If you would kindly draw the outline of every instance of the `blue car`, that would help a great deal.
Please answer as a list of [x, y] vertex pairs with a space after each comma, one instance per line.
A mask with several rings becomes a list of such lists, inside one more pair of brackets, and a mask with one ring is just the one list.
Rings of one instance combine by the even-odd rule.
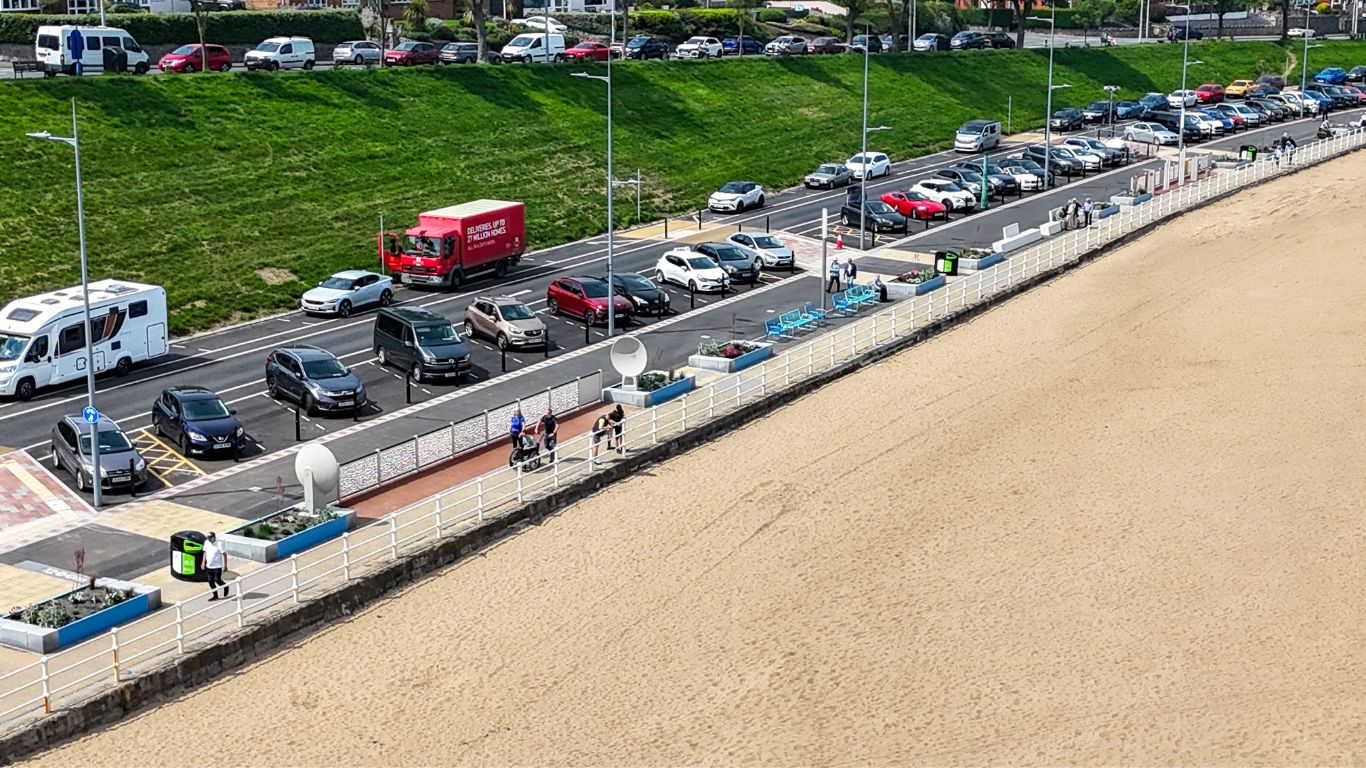
[[165, 389], [154, 403], [151, 412], [152, 427], [156, 434], [175, 446], [184, 458], [194, 454], [208, 454], [218, 451], [243, 450], [246, 446], [247, 437], [244, 429], [235, 417], [236, 412], [229, 409], [215, 393], [202, 387], [176, 386]]
[[1116, 118], [1121, 120], [1134, 119], [1140, 119], [1146, 108], [1137, 101], [1127, 100], [1115, 103], [1115, 114]]
[[1225, 134], [1231, 134], [1235, 132], [1236, 127], [1236, 123], [1225, 114], [1215, 109], [1198, 110], [1200, 114], [1209, 118], [1222, 124]]
[[1332, 98], [1325, 94], [1314, 90], [1306, 90], [1301, 93], [1303, 98], [1307, 98], [1312, 100], [1318, 104], [1318, 114], [1325, 114], [1333, 108], [1334, 104]]
[[[764, 52], [762, 43], [758, 39], [747, 36], [743, 38], [743, 55], [762, 55]], [[736, 55], [740, 45], [739, 41], [733, 37], [727, 37], [722, 40], [722, 56]]]
[[1339, 85], [1347, 82], [1348, 73], [1342, 67], [1326, 67], [1314, 76], [1314, 81], [1319, 83], [1328, 84]]

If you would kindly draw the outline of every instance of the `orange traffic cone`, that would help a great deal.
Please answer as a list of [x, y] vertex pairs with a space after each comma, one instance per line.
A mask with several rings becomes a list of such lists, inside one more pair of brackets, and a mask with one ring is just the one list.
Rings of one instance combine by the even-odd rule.
[[842, 233], [837, 233], [837, 236], [835, 246], [835, 250], [843, 250], [843, 242]]

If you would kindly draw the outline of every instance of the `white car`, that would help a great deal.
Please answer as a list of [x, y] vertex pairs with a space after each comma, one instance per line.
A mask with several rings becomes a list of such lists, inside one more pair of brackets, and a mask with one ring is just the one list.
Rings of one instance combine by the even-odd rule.
[[870, 152], [865, 155], [857, 154], [848, 159], [844, 165], [853, 173], [854, 180], [863, 180], [866, 169], [867, 178], [876, 178], [890, 175], [892, 171], [890, 161], [886, 153]]
[[250, 72], [260, 69], [272, 70], [287, 69], [312, 69], [316, 63], [314, 43], [309, 37], [274, 37], [266, 39], [255, 48], [244, 55], [243, 63]]
[[787, 267], [793, 265], [793, 253], [782, 241], [770, 234], [740, 231], [727, 238], [727, 242], [738, 246], [747, 252], [755, 255], [764, 268]]
[[1135, 142], [1159, 145], [1177, 145], [1180, 141], [1180, 136], [1161, 125], [1156, 123], [1136, 122], [1127, 127], [1123, 135], [1124, 140]]
[[688, 249], [673, 249], [662, 255], [656, 265], [655, 276], [657, 282], [661, 283], [670, 282], [693, 291], [705, 292], [718, 291], [729, 285], [730, 281], [724, 270], [712, 258]]
[[305, 313], [318, 314], [334, 314], [344, 318], [349, 316], [355, 308], [367, 305], [389, 306], [393, 296], [393, 285], [391, 277], [363, 270], [346, 270], [333, 275], [307, 291], [301, 296], [300, 307]]
[[676, 47], [675, 55], [680, 58], [719, 58], [722, 54], [722, 43], [717, 39], [712, 37], [694, 36]]
[[1200, 123], [1201, 133], [1213, 136], [1222, 136], [1225, 131], [1224, 124], [1220, 121], [1214, 119], [1200, 111], [1188, 112], [1187, 113], [1195, 116]]
[[1037, 191], [1043, 189], [1043, 181], [1042, 177], [1025, 168], [1014, 166], [1000, 168], [1002, 172], [1010, 176], [1015, 180], [1021, 191]]
[[733, 181], [725, 184], [708, 198], [708, 208], [713, 211], [720, 212], [739, 212], [749, 209], [762, 207], [765, 202], [765, 192], [761, 185], [750, 181]]
[[529, 30], [545, 32], [547, 23], [549, 23], [549, 32], [553, 34], [557, 33], [562, 34], [568, 31], [567, 26], [559, 22], [552, 17], [548, 19], [543, 16], [529, 16], [531, 17], [514, 19], [509, 22], [510, 25], [519, 25], [528, 28]]
[[974, 210], [977, 205], [977, 198], [969, 191], [952, 181], [946, 179], [930, 178], [921, 181], [910, 187], [909, 191], [918, 192], [933, 200], [941, 203], [948, 210], [954, 211], [961, 210]]
[[1291, 105], [1296, 111], [1311, 115], [1317, 114], [1319, 110], [1319, 105], [1316, 100], [1303, 97], [1300, 92], [1287, 90], [1279, 94], [1280, 97]]
[[1054, 145], [1050, 152], [1054, 156], [1073, 159], [1081, 162], [1085, 171], [1100, 170], [1103, 164], [1103, 158], [1099, 155], [1084, 151], [1074, 146], [1068, 146]]
[[1194, 90], [1182, 90], [1178, 89], [1168, 94], [1166, 98], [1168, 106], [1174, 109], [1180, 109], [1183, 105], [1188, 109], [1194, 107], [1198, 102], [1198, 96]]
[[1287, 32], [1287, 36], [1293, 38], [1315, 38], [1315, 30], [1308, 28], [1292, 27]]

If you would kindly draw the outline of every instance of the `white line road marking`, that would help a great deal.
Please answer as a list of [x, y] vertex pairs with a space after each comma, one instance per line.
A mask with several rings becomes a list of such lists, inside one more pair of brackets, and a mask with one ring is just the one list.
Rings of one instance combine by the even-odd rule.
[[526, 289], [519, 291], [509, 294], [512, 297], [516, 297], [530, 293], [531, 293], [531, 289]]

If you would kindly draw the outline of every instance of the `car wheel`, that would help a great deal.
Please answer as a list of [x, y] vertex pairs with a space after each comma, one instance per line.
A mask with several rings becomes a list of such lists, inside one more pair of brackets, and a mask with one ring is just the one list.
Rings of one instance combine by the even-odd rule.
[[180, 451], [181, 457], [186, 459], [190, 456], [191, 448], [190, 441], [187, 435], [182, 435], [178, 446]]
[[189, 74], [194, 74], [197, 70], [194, 64], [187, 62], [184, 68], [184, 73]]
[[765, 197], [761, 194], [758, 199], [756, 204], [756, 208], [764, 207], [765, 202]]
[[549, 298], [547, 301], [547, 307], [550, 314], [555, 315], [559, 313], [559, 305], [557, 300], [553, 298]]
[[305, 414], [311, 416], [315, 414], [315, 405], [313, 397], [309, 393], [305, 393], [302, 398], [301, 403], [301, 408]]
[[414, 383], [419, 384], [424, 380], [425, 372], [420, 362], [414, 362], [410, 371], [410, 377]]
[[363, 55], [356, 55], [353, 60], [354, 65], [359, 66], [363, 66], [365, 63]]
[[696, 292], [697, 288], [697, 283], [693, 280], [689, 280], [688, 287], [691, 292]]
[[27, 401], [31, 399], [35, 393], [36, 388], [34, 380], [26, 377], [17, 382], [15, 394], [16, 398], [21, 401]]
[[509, 345], [508, 337], [504, 334], [500, 332], [496, 338], [496, 343], [500, 350], [506, 350]]
[[342, 318], [346, 318], [350, 316], [351, 312], [351, 302], [344, 300], [338, 304], [338, 316]]
[[664, 284], [666, 281], [663, 271], [657, 269], [655, 275], [655, 281], [660, 284]]
[[475, 337], [475, 329], [472, 321], [466, 320], [463, 324], [464, 334], [466, 338], [471, 339]]
[[89, 485], [86, 480], [84, 470], [78, 469], [74, 472], [76, 487], [79, 492], [85, 492], [89, 490]]
[[564, 63], [565, 59], [564, 55], [560, 54], [556, 54], [553, 59], [555, 63]]
[[59, 470], [63, 467], [57, 450], [57, 446], [55, 442], [50, 443], [50, 456], [54, 470]]
[[941, 200], [941, 204], [945, 207], [946, 211], [951, 210], [953, 206], [949, 199]]
[[307, 60], [303, 65], [303, 69], [308, 70], [312, 70], [316, 63], [312, 60]]
[[121, 377], [125, 377], [131, 372], [132, 366], [132, 362], [130, 358], [126, 357], [121, 357], [116, 364], [115, 371], [116, 376]]
[[147, 63], [140, 63], [135, 66], [134, 70], [135, 74], [140, 75], [144, 75], [148, 73], [149, 67]]
[[218, 71], [225, 73], [230, 71], [232, 68], [232, 62], [224, 62], [218, 69]]
[[279, 70], [280, 66], [279, 61], [270, 61], [267, 67], [268, 70], [274, 72]]
[[387, 351], [382, 347], [378, 347], [376, 350], [376, 355], [378, 362], [381, 367], [389, 365], [389, 361]]
[[381, 293], [380, 302], [380, 307], [387, 307], [392, 304], [393, 296], [392, 291], [386, 289]]

